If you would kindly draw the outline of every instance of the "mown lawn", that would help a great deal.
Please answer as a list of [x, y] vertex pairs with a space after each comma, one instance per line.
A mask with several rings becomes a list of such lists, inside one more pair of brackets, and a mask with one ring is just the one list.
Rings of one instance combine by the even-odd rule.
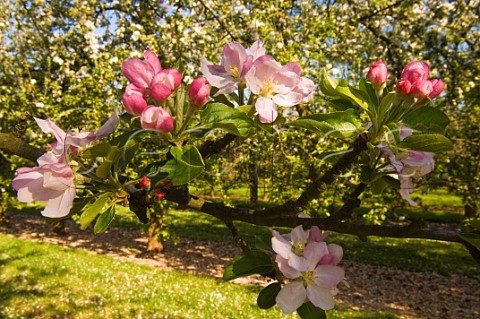
[[[154, 268], [129, 262], [123, 262], [104, 256], [97, 255], [82, 250], [66, 248], [46, 243], [36, 243], [0, 234], [0, 318], [189, 318], [299, 318], [295, 315], [284, 315], [275, 307], [268, 310], [259, 309], [256, 305], [256, 297], [259, 291], [258, 287], [241, 286], [210, 278], [189, 275], [174, 271], [164, 271]], [[397, 318], [392, 314], [379, 312], [369, 313], [340, 308], [329, 312], [329, 318], [350, 318], [354, 319]]]

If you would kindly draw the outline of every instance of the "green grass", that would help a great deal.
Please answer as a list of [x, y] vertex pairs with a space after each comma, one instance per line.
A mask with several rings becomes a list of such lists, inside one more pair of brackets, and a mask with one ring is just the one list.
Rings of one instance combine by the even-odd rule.
[[[96, 255], [82, 250], [65, 248], [47, 243], [36, 243], [0, 234], [0, 318], [173, 318], [299, 318], [295, 315], [284, 315], [275, 307], [268, 310], [259, 309], [256, 305], [256, 297], [260, 288], [234, 285], [210, 278], [189, 275], [174, 271], [162, 271], [155, 268], [128, 262], [122, 262], [108, 257]], [[381, 312], [367, 313], [340, 308], [329, 312], [329, 318], [336, 319], [349, 318], [353, 319], [396, 318], [393, 314]]]

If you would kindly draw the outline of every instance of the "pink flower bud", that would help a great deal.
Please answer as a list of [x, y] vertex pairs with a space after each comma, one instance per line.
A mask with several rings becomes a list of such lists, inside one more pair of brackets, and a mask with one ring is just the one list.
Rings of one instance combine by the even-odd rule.
[[417, 80], [412, 86], [410, 91], [410, 95], [417, 98], [421, 99], [429, 97], [429, 96], [432, 91], [432, 84], [430, 81], [426, 80]]
[[388, 71], [386, 65], [380, 60], [373, 63], [368, 72], [367, 77], [371, 83], [378, 87], [380, 86], [387, 81], [388, 75]]
[[396, 87], [396, 92], [401, 95], [408, 95], [410, 92], [412, 84], [407, 80], [402, 79], [398, 81]]
[[147, 177], [143, 177], [139, 180], [138, 185], [142, 188], [146, 188], [150, 187], [150, 179]]
[[432, 90], [429, 95], [428, 97], [431, 99], [432, 99], [440, 95], [443, 91], [445, 87], [445, 86], [444, 82], [440, 79], [433, 79], [428, 81], [432, 83]]
[[197, 106], [201, 106], [206, 103], [209, 97], [210, 93], [210, 87], [206, 78], [202, 76], [197, 78], [191, 83], [189, 91], [189, 96], [191, 101]]
[[152, 80], [157, 73], [161, 71], [161, 65], [159, 60], [155, 53], [147, 50], [144, 53], [145, 60], [141, 60], [136, 58], [130, 58], [122, 63], [122, 71], [129, 81], [137, 87], [143, 89], [149, 87]]
[[169, 97], [172, 93], [174, 91], [179, 87], [181, 83], [182, 77], [181, 73], [175, 69], [171, 68], [170, 69], [166, 69], [156, 74], [151, 83], [150, 88], [150, 93], [155, 100], [160, 101], [164, 100]]
[[126, 112], [132, 115], [139, 115], [148, 107], [147, 102], [144, 97], [142, 90], [136, 87], [132, 84], [129, 84], [126, 89], [125, 93], [122, 96], [122, 100]]
[[429, 76], [430, 69], [427, 63], [418, 61], [413, 61], [415, 62], [411, 62], [406, 65], [402, 72], [402, 78], [409, 81], [412, 85], [417, 81], [422, 80], [427, 80]]
[[166, 110], [161, 107], [149, 106], [141, 115], [140, 119], [142, 128], [149, 130], [155, 130], [163, 133], [167, 133], [173, 130], [173, 124], [174, 120], [171, 116]]

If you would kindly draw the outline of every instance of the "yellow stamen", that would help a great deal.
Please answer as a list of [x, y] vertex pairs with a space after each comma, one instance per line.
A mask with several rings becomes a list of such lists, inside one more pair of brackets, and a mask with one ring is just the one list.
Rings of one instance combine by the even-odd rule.
[[238, 79], [240, 77], [240, 73], [238, 68], [236, 67], [238, 66], [233, 65], [229, 67], [230, 74], [234, 79]]
[[271, 98], [274, 94], [274, 87], [275, 83], [273, 83], [271, 78], [264, 78], [262, 85], [263, 83], [262, 89], [260, 93], [260, 95], [266, 98]]

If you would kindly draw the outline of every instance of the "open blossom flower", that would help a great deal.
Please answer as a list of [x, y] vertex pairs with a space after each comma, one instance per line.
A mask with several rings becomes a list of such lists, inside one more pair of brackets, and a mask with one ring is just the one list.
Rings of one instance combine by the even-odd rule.
[[39, 166], [31, 168], [25, 167], [17, 169], [18, 175], [12, 180], [12, 186], [17, 192], [18, 201], [29, 203], [33, 201], [44, 202], [46, 203], [45, 209], [41, 212], [44, 217], [57, 218], [67, 216], [73, 205], [73, 201], [76, 195], [73, 172], [68, 164], [62, 161], [52, 153], [46, 153], [38, 159]]
[[46, 203], [45, 209], [42, 211], [42, 215], [53, 218], [65, 217], [73, 206], [73, 201], [76, 195], [74, 180], [74, 174], [69, 164], [68, 165], [66, 155], [69, 153], [76, 154], [80, 148], [95, 140], [102, 138], [112, 133], [120, 122], [117, 111], [95, 132], [84, 132], [72, 135], [70, 131], [65, 132], [49, 119], [45, 120], [35, 118], [35, 120], [44, 133], [53, 133], [57, 141], [49, 146], [49, 151], [37, 159], [38, 167], [24, 167], [17, 169], [18, 175], [13, 179], [12, 185], [17, 192], [18, 201], [29, 203], [35, 201]]
[[247, 73], [250, 69], [255, 60], [264, 55], [265, 55], [265, 48], [261, 47], [258, 39], [249, 49], [245, 49], [240, 43], [234, 41], [224, 46], [222, 53], [222, 61], [220, 65], [215, 65], [204, 58], [201, 59], [201, 68], [202, 72], [212, 86], [219, 88], [219, 91], [214, 95], [225, 94], [229, 94], [238, 89], [238, 84], [244, 80]]
[[263, 56], [255, 61], [246, 76], [247, 84], [252, 93], [258, 96], [256, 100], [255, 107], [261, 122], [266, 123], [272, 123], [276, 118], [278, 114], [277, 105], [288, 107], [303, 103], [309, 102], [313, 97], [314, 87], [314, 82], [305, 77], [301, 77], [301, 70], [299, 65], [295, 62], [291, 62], [284, 66], [277, 62], [270, 56]]
[[162, 133], [167, 133], [173, 130], [173, 126], [174, 120], [171, 116], [166, 110], [161, 107], [151, 106], [145, 110], [141, 115], [140, 119], [142, 128], [149, 130], [154, 130], [158, 131]]
[[[276, 261], [282, 274], [291, 281], [281, 288], [276, 298], [277, 305], [285, 313], [292, 313], [308, 300], [317, 307], [326, 310], [332, 309], [334, 305], [333, 297], [336, 292], [336, 287], [340, 282], [344, 280], [344, 273], [343, 269], [337, 266], [343, 255], [343, 251], [341, 247], [337, 245], [327, 245], [323, 240], [329, 233], [321, 234], [318, 229], [312, 229], [314, 233], [311, 237], [308, 231], [304, 231], [301, 225], [292, 230], [291, 234], [280, 235], [273, 230], [272, 246], [277, 254]], [[292, 258], [291, 252], [296, 256], [301, 255], [303, 259], [297, 259], [293, 266], [289, 262]], [[290, 253], [287, 246], [281, 238], [286, 239], [291, 238]], [[304, 251], [298, 250], [305, 245]]]
[[385, 63], [379, 60], [373, 63], [368, 72], [367, 77], [371, 83], [378, 87], [380, 86], [387, 81], [388, 77], [388, 71], [386, 66]]
[[[410, 150], [395, 154], [388, 146], [380, 145], [378, 147], [384, 155], [388, 157], [392, 168], [396, 171], [400, 182], [400, 195], [413, 206], [418, 206], [418, 204], [411, 199], [410, 195], [414, 190], [414, 186], [411, 178], [418, 178], [424, 176], [432, 171], [434, 167], [434, 153], [428, 152]], [[401, 127], [400, 132], [400, 139], [402, 140], [412, 135], [412, 129], [405, 127]]]
[[109, 135], [117, 128], [120, 120], [117, 110], [114, 110], [114, 114], [95, 132], [81, 132], [74, 134], [70, 131], [66, 132], [57, 126], [54, 122], [49, 119], [44, 120], [38, 118], [34, 118], [37, 124], [44, 133], [53, 133], [57, 141], [49, 146], [57, 155], [63, 154], [66, 149], [74, 154], [77, 154], [79, 148], [81, 148], [94, 141]]

